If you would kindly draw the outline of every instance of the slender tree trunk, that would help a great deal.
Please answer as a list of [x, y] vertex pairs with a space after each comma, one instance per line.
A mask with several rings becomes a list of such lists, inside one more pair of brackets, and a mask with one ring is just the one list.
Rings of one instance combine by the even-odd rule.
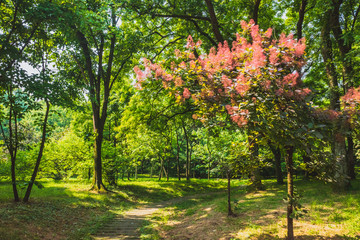
[[287, 192], [288, 196], [287, 213], [287, 240], [294, 240], [293, 223], [293, 219], [291, 215], [293, 214], [293, 202], [292, 200], [294, 196], [293, 175], [293, 159], [294, 147], [292, 146], [287, 146], [286, 149], [286, 155], [287, 153], [286, 159], [287, 179]]
[[[258, 166], [255, 166], [254, 170], [251, 172], [250, 177], [251, 185], [249, 186], [249, 190], [262, 190], [264, 189], [264, 185], [262, 183], [261, 179], [260, 170]], [[248, 140], [250, 144], [250, 152], [252, 160], [252, 162], [255, 164], [253, 165], [258, 165], [258, 161], [259, 161], [258, 157], [259, 153], [259, 148], [258, 144], [253, 137], [249, 136], [248, 139]]]
[[[341, 15], [340, 11], [341, 5], [345, 2], [342, 0], [335, 1], [331, 1], [332, 5], [330, 17], [330, 26], [334, 37], [337, 43], [338, 48], [340, 53], [340, 57], [342, 64], [342, 79], [345, 93], [352, 87], [356, 81], [358, 77], [355, 76], [353, 66], [352, 59], [349, 55], [352, 49], [352, 46], [354, 42], [353, 38], [344, 38], [345, 33], [341, 27]], [[347, 167], [348, 171], [347, 174], [351, 179], [355, 179], [355, 160], [353, 138], [352, 139], [351, 129], [347, 129], [347, 135], [346, 133], [347, 141], [348, 145], [346, 151]], [[348, 32], [352, 32], [351, 28]], [[355, 19], [353, 24], [355, 25]]]
[[[103, 130], [103, 123], [97, 124], [95, 122], [94, 127], [95, 136], [94, 151], [94, 170], [93, 185], [93, 189], [98, 191], [107, 190], [103, 183], [102, 172], [102, 160], [101, 158], [102, 154], [102, 150]], [[95, 121], [100, 121], [102, 120], [98, 119], [94, 121], [97, 122]]]
[[195, 178], [195, 167], [194, 169], [193, 172], [192, 170], [191, 172], [191, 168], [192, 160], [191, 162], [192, 158], [192, 152], [193, 146], [194, 145], [190, 144], [189, 159], [189, 177], [191, 173], [192, 171], [193, 174], [193, 178]]
[[163, 160], [160, 156], [160, 167], [159, 178], [159, 182], [163, 176]]
[[205, 1], [208, 11], [210, 18], [210, 20], [213, 32], [218, 43], [222, 43], [224, 40], [222, 35], [220, 31], [219, 24], [216, 15], [213, 5], [212, 0], [205, 0]]
[[333, 147], [334, 163], [333, 161], [334, 174], [333, 178], [332, 187], [334, 192], [342, 192], [346, 191], [350, 187], [350, 183], [348, 175], [347, 161], [346, 156], [346, 152], [345, 135], [342, 133], [344, 132], [342, 120], [338, 120], [335, 127], [335, 131], [333, 142]]
[[301, 3], [299, 10], [299, 18], [297, 24], [297, 38], [298, 40], [302, 38], [302, 33], [304, 18], [306, 11], [306, 7], [308, 3], [308, 0], [302, 0]]
[[228, 169], [226, 172], [227, 180], [227, 196], [228, 200], [227, 198], [228, 204], [228, 216], [235, 216], [235, 215], [232, 210], [231, 203], [231, 174], [232, 176], [231, 170]]
[[13, 157], [11, 157], [11, 173], [12, 183], [12, 187], [13, 191], [14, 199], [15, 202], [19, 202], [20, 200], [17, 189], [16, 177], [15, 166], [15, 160], [17, 160]]
[[254, 0], [254, 6], [252, 14], [252, 18], [254, 21], [257, 26], [258, 24], [258, 17], [259, 9], [261, 1], [262, 0]]
[[153, 162], [151, 162], [151, 167], [150, 178], [154, 177], [153, 176]]
[[274, 156], [274, 163], [276, 176], [277, 182], [277, 184], [283, 184], [283, 176], [281, 166], [281, 152], [279, 147], [276, 147], [269, 143], [270, 150], [271, 150]]
[[209, 159], [208, 168], [208, 180], [210, 180], [210, 169], [211, 163]]
[[353, 139], [351, 135], [351, 133], [349, 133], [347, 137], [347, 143], [348, 143], [347, 147], [347, 151], [346, 156], [347, 154], [348, 171], [348, 175], [352, 181], [353, 180], [356, 178], [355, 167], [355, 162], [354, 145]]
[[182, 125], [184, 132], [186, 144], [186, 180], [189, 181], [190, 179], [190, 169], [188, 168], [190, 168], [189, 151], [190, 151], [189, 144], [189, 140], [187, 132], [185, 127], [184, 124]]
[[[3, 126], [0, 120], [0, 127], [2, 136], [5, 141], [8, 152], [9, 151], [11, 162], [11, 172], [12, 186], [14, 198], [15, 203], [20, 201], [17, 189], [16, 176], [16, 160], [18, 145], [17, 122], [17, 117], [12, 105], [13, 100], [12, 95], [12, 87], [10, 84], [8, 91], [9, 98], [10, 102], [9, 111], [9, 116], [8, 123], [9, 135], [7, 139]], [[13, 124], [12, 126], [13, 117], [14, 119], [15, 129], [13, 129]], [[13, 137], [13, 130], [15, 130], [15, 139]], [[14, 117], [13, 114], [13, 110], [14, 112]]]
[[42, 133], [42, 137], [40, 147], [38, 154], [38, 155], [31, 179], [27, 188], [25, 195], [23, 199], [24, 202], [28, 202], [31, 192], [32, 188], [36, 178], [40, 164], [43, 153], [46, 138], [47, 124], [50, 107], [50, 103], [46, 100], [46, 111], [43, 123]]
[[[322, 41], [322, 55], [325, 63], [326, 73], [329, 80], [330, 94], [330, 108], [334, 110], [340, 110], [340, 91], [338, 86], [338, 82], [337, 75], [335, 67], [333, 60], [332, 48], [332, 44], [330, 36], [331, 24], [331, 14], [334, 13], [330, 10], [325, 13], [322, 31], [321, 33]], [[342, 121], [338, 120], [335, 124], [334, 131], [334, 137], [332, 143], [332, 150], [334, 157], [333, 164], [334, 168], [333, 185], [334, 192], [345, 191], [349, 184], [347, 180], [347, 175], [346, 150], [343, 125]]]
[[331, 11], [327, 11], [324, 16], [324, 20], [322, 29], [321, 34], [321, 42], [322, 40], [321, 47], [322, 45], [321, 53], [325, 64], [326, 74], [329, 81], [330, 99], [330, 108], [334, 110], [340, 110], [340, 92], [338, 84], [338, 80], [336, 71], [333, 59], [332, 44], [330, 36], [330, 19]]
[[177, 130], [176, 131], [176, 135], [177, 151], [176, 159], [177, 161], [177, 172], [178, 180], [181, 181], [180, 168], [180, 149], [179, 138], [179, 134]]
[[170, 159], [168, 156], [167, 161], [167, 171], [166, 178], [167, 176], [167, 181], [169, 181], [169, 171], [170, 163]]

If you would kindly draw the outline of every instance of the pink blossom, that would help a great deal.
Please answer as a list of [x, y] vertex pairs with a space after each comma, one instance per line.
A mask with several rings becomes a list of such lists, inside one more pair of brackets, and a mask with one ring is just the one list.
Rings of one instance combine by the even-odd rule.
[[235, 114], [234, 113], [233, 109], [231, 105], [226, 105], [225, 107], [228, 112], [229, 115]]
[[163, 86], [165, 89], [169, 88], [169, 83], [165, 81], [162, 81]]
[[181, 57], [181, 51], [179, 49], [175, 49], [175, 52], [174, 50], [175, 55], [177, 58]]
[[191, 60], [190, 63], [190, 69], [193, 69], [193, 71], [196, 67], [196, 62], [193, 60]]
[[183, 62], [181, 62], [179, 66], [181, 67], [179, 68], [186, 69], [186, 64], [183, 60]]
[[242, 29], [246, 31], [248, 28], [249, 27], [247, 23], [245, 22], [247, 21], [242, 20], [241, 19], [240, 24], [242, 28]]
[[264, 55], [263, 50], [261, 46], [257, 44], [253, 44], [253, 57], [251, 62], [251, 66], [255, 69], [265, 66], [266, 60], [266, 56]]
[[193, 47], [194, 49], [195, 44], [191, 35], [189, 35], [187, 39], [187, 43], [186, 48], [192, 49]]
[[182, 81], [181, 77], [176, 77], [175, 80], [175, 86], [177, 86], [178, 87], [183, 85], [183, 81]]
[[138, 81], [142, 81], [146, 78], [145, 75], [141, 69], [137, 66], [136, 65], [133, 69], [136, 74], [136, 77]]
[[278, 61], [279, 60], [277, 56], [278, 55], [278, 51], [275, 47], [271, 47], [273, 48], [270, 48], [270, 55], [269, 59], [270, 63], [271, 64], [275, 65]]
[[191, 94], [188, 88], [184, 88], [183, 95], [184, 98], [186, 99], [190, 98]]
[[251, 28], [251, 35], [254, 42], [259, 43], [263, 40], [262, 39], [259, 32], [259, 26], [257, 25], [253, 25]]
[[170, 74], [166, 74], [168, 73], [164, 74], [163, 79], [164, 77], [164, 80], [168, 82], [173, 80], [173, 76]]
[[224, 88], [227, 88], [231, 86], [232, 84], [231, 78], [230, 80], [226, 75], [223, 75], [222, 78], [222, 83], [224, 86]]
[[283, 78], [282, 83], [283, 86], [288, 85], [293, 87], [296, 86], [298, 78], [299, 78], [299, 76], [298, 72], [294, 72], [296, 73], [291, 73], [287, 75]]
[[272, 30], [273, 32], [272, 28], [268, 28], [266, 32], [265, 31], [265, 35], [268, 39], [269, 38], [272, 36]]
[[160, 77], [165, 73], [163, 69], [159, 68], [158, 67], [155, 71], [155, 76], [156, 78]]
[[300, 39], [298, 43], [296, 44], [295, 49], [295, 55], [299, 57], [303, 55], [305, 51], [306, 46], [305, 42], [305, 38], [301, 38], [303, 39]]

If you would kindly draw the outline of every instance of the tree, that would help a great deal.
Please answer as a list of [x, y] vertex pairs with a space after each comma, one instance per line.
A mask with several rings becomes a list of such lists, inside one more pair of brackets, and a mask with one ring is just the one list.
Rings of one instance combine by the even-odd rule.
[[[131, 30], [125, 23], [121, 23], [119, 16], [124, 13], [120, 4], [115, 1], [89, 1], [85, 2], [81, 1], [74, 3], [71, 1], [63, 5], [59, 6], [60, 14], [66, 19], [59, 28], [64, 36], [68, 39], [68, 52], [70, 53], [71, 65], [62, 65], [65, 69], [73, 65], [78, 69], [71, 69], [77, 76], [81, 77], [91, 104], [93, 122], [94, 144], [94, 164], [93, 189], [98, 191], [107, 190], [103, 184], [102, 167], [102, 144], [104, 136], [104, 129], [108, 114], [108, 109], [110, 97], [115, 83], [121, 79], [132, 55], [136, 53], [140, 39], [139, 32]], [[81, 53], [74, 52], [73, 47]]]
[[[300, 88], [298, 74], [295, 69], [304, 64], [303, 55], [305, 48], [304, 38], [298, 41], [293, 40], [292, 34], [286, 37], [283, 33], [278, 41], [272, 40], [272, 28], [264, 32], [259, 30], [258, 26], [253, 23], [240, 22], [244, 31], [237, 35], [237, 40], [233, 42], [231, 50], [226, 41], [219, 45], [218, 50], [212, 49], [209, 54], [204, 54], [199, 57], [194, 56], [194, 50], [201, 52], [200, 46], [201, 42], [194, 43], [190, 35], [187, 42], [188, 51], [182, 53], [178, 50], [175, 54], [179, 57], [179, 65], [172, 63], [168, 71], [162, 67], [149, 61], [144, 62], [145, 71], [135, 68], [138, 82], [142, 88], [146, 88], [149, 81], [153, 81], [161, 83], [168, 88], [170, 93], [174, 95], [179, 103], [188, 99], [194, 103], [199, 109], [193, 117], [207, 123], [213, 121], [214, 117], [224, 118], [224, 113], [228, 113], [234, 123], [241, 127], [251, 127], [251, 137], [254, 141], [262, 135], [271, 139], [275, 136], [281, 136], [283, 145], [287, 152], [288, 188], [289, 201], [288, 210], [288, 238], [293, 240], [292, 215], [293, 205], [292, 158], [295, 145], [301, 134], [297, 131], [299, 126], [297, 119], [302, 111], [307, 111], [306, 96], [311, 92], [308, 88]], [[251, 42], [247, 41], [251, 36]], [[305, 133], [310, 131], [306, 128]], [[278, 132], [287, 133], [282, 135]]]
[[17, 190], [16, 167], [16, 163], [17, 155], [22, 141], [24, 137], [19, 130], [20, 126], [20, 120], [24, 115], [24, 114], [32, 109], [36, 106], [31, 98], [27, 94], [16, 88], [16, 84], [14, 80], [8, 86], [6, 90], [6, 94], [2, 95], [0, 99], [1, 105], [5, 107], [6, 111], [1, 112], [0, 119], [0, 124], [1, 134], [2, 138], [10, 156], [11, 166], [11, 176], [12, 186], [14, 197], [14, 201], [16, 202], [20, 201], [19, 195]]

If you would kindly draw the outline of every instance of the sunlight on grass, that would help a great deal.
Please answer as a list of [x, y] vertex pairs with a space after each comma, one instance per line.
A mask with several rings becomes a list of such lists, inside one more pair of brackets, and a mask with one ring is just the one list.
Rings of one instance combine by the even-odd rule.
[[[213, 180], [211, 181], [194, 179], [189, 182], [172, 179], [168, 182], [155, 179], [145, 178], [139, 178], [138, 180], [124, 181], [119, 181], [118, 186], [110, 188], [112, 192], [99, 194], [95, 192], [89, 191], [91, 184], [88, 182], [73, 180], [61, 181], [55, 181], [48, 179], [41, 179], [44, 189], [39, 189], [34, 186], [30, 199], [30, 203], [26, 204], [21, 203], [17, 204], [12, 204], [12, 189], [9, 183], [0, 182], [0, 224], [0, 238], [6, 240], [21, 239], [54, 239], [53, 235], [60, 238], [79, 239], [89, 239], [91, 233], [93, 233], [116, 215], [121, 214], [125, 211], [142, 203], [154, 203], [188, 195], [223, 190], [226, 186], [226, 181], [222, 180]], [[20, 196], [22, 196], [25, 190], [19, 190]]]
[[[227, 204], [226, 195], [219, 195], [215, 198], [197, 201], [186, 201], [180, 204], [177, 204], [166, 213], [171, 215], [168, 220], [160, 218], [153, 220], [152, 226], [157, 228], [157, 234], [167, 239], [181, 239], [190, 236], [190, 239], [197, 239], [196, 233], [191, 233], [187, 227], [190, 221], [192, 225], [192, 229], [197, 228], [208, 234], [208, 239], [283, 239], [286, 235], [286, 205], [284, 201], [286, 185], [279, 186], [275, 184], [273, 180], [265, 182], [268, 190], [251, 193], [246, 193], [243, 191], [234, 190], [232, 196], [232, 201], [236, 207], [235, 211], [239, 216], [235, 218], [227, 218]], [[315, 239], [308, 236], [318, 236], [319, 239], [353, 239], [360, 238], [360, 210], [359, 206], [360, 200], [360, 196], [359, 179], [353, 183], [353, 190], [348, 193], [341, 195], [332, 193], [330, 186], [320, 182], [309, 182], [297, 180], [295, 183], [304, 196], [301, 201], [305, 207], [309, 212], [305, 217], [294, 221], [294, 230], [296, 236], [301, 236], [301, 239]], [[170, 230], [166, 226], [171, 226]], [[205, 211], [210, 208], [213, 210]]]

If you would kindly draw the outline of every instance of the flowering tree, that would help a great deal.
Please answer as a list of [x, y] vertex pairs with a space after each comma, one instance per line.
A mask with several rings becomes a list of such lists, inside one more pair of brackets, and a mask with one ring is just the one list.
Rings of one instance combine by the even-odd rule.
[[255, 143], [259, 138], [275, 140], [281, 146], [285, 148], [287, 153], [288, 191], [289, 200], [288, 209], [288, 239], [293, 239], [293, 230], [292, 226], [293, 208], [292, 156], [296, 145], [302, 136], [310, 130], [299, 127], [305, 114], [303, 112], [309, 109], [306, 98], [311, 92], [308, 88], [302, 88], [298, 72], [295, 70], [302, 67], [305, 63], [303, 56], [305, 49], [305, 39], [294, 40], [292, 35], [287, 36], [283, 33], [278, 40], [272, 39], [272, 28], [265, 31], [259, 30], [252, 20], [248, 23], [241, 21], [242, 32], [236, 35], [236, 39], [231, 46], [226, 42], [220, 43], [217, 49], [212, 48], [208, 54], [203, 53], [200, 41], [195, 43], [190, 35], [188, 39], [187, 50], [183, 52], [176, 50], [177, 62], [172, 62], [168, 69], [162, 65], [152, 63], [148, 60], [144, 60], [144, 71], [135, 66], [138, 88], [146, 88], [151, 84], [161, 84], [176, 98], [179, 103], [189, 101], [196, 105], [198, 110], [192, 117], [203, 122], [209, 122], [216, 118], [223, 118], [226, 112], [233, 122], [242, 128], [247, 128], [249, 134]]

